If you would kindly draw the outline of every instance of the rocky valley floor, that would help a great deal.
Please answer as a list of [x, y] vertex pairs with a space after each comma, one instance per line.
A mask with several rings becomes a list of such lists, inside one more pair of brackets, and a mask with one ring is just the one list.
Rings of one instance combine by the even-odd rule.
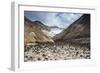
[[42, 61], [57, 60], [62, 60], [77, 59], [90, 59], [90, 49], [86, 47], [82, 46], [74, 46], [67, 44], [56, 44], [52, 43], [54, 44], [46, 43], [45, 44], [31, 45], [33, 44], [29, 45], [25, 45], [24, 48], [24, 60], [25, 62], [38, 61]]

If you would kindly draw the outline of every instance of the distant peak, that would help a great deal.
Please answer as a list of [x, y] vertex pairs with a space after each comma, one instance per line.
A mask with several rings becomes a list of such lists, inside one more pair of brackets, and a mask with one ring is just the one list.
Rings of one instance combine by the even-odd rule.
[[41, 22], [37, 20], [33, 22], [40, 23], [41, 23]]
[[45, 25], [40, 21], [34, 21], [33, 23]]

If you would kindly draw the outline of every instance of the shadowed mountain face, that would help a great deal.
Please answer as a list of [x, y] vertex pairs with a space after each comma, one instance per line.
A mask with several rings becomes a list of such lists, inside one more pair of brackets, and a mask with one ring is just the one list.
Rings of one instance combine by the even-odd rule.
[[30, 43], [43, 42], [53, 42], [53, 41], [49, 35], [48, 34], [48, 30], [50, 30], [46, 27], [48, 26], [43, 25], [41, 22], [37, 21], [31, 22], [33, 21], [31, 21], [25, 17], [24, 18], [25, 22], [24, 20], [24, 42], [26, 43]]
[[69, 26], [69, 27], [59, 34], [56, 35], [56, 37], [55, 35], [53, 39], [56, 41], [66, 41], [80, 44], [87, 44], [89, 48], [90, 40], [90, 15], [89, 14], [85, 14], [82, 16], [77, 20]]

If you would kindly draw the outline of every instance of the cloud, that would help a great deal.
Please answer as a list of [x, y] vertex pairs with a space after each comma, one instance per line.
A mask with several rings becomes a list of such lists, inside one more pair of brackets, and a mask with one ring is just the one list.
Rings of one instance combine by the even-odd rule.
[[82, 14], [76, 13], [78, 14], [74, 13], [69, 13], [55, 12], [49, 12], [35, 11], [25, 11], [24, 15], [30, 19], [32, 21], [36, 21], [36, 20], [40, 21], [46, 25], [49, 26], [57, 26], [62, 28], [66, 28], [67, 27], [73, 22], [79, 18]]

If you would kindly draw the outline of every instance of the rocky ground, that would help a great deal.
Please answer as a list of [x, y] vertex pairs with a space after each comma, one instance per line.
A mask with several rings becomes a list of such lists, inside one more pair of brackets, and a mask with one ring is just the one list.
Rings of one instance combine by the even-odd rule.
[[46, 43], [45, 44], [31, 45], [33, 44], [27, 45], [25, 45], [24, 48], [25, 48], [24, 51], [24, 60], [25, 62], [34, 61], [41, 61], [56, 60], [62, 60], [77, 59], [90, 59], [90, 49], [86, 47], [82, 46], [74, 46], [67, 44], [59, 44], [55, 43], [57, 44], [52, 43], [54, 44]]

